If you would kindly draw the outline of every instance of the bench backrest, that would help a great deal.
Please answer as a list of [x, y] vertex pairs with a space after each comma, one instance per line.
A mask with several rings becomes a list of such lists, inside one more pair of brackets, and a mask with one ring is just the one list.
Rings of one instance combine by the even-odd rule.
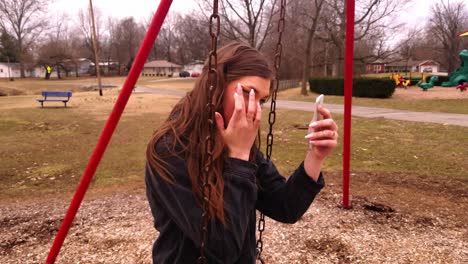
[[42, 94], [42, 96], [47, 97], [70, 97], [72, 96], [72, 92], [70, 91], [63, 92], [51, 91], [43, 91]]

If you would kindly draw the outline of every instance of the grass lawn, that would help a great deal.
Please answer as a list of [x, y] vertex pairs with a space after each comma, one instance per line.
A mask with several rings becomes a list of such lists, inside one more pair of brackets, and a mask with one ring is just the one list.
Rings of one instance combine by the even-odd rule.
[[[81, 77], [79, 78], [68, 77], [61, 79], [55, 79], [46, 80], [41, 78], [37, 78], [15, 79], [14, 81], [10, 81], [7, 79], [0, 79], [0, 92], [5, 92], [10, 95], [22, 95], [39, 94], [43, 91], [86, 91], [90, 90], [90, 87], [97, 88], [97, 78], [93, 77]], [[113, 86], [118, 88], [123, 85], [126, 79], [126, 75], [121, 77], [103, 77], [101, 81], [103, 86]], [[162, 77], [140, 77], [136, 85], [143, 85], [154, 80], [162, 79]]]
[[[403, 94], [387, 99], [377, 99], [353, 97], [353, 105], [397, 109], [413, 111], [432, 112], [439, 112], [468, 114], [468, 96], [459, 92], [461, 98], [451, 99], [447, 99], [418, 97], [416, 92], [416, 97], [413, 93], [411, 100]], [[5, 80], [0, 80], [0, 91], [9, 94], [25, 95], [38, 94], [44, 90], [52, 90], [60, 91], [64, 90], [79, 91], [87, 91], [97, 86], [97, 82], [96, 78], [66, 78], [61, 80], [54, 79], [50, 80], [36, 79], [18, 79], [12, 82]], [[170, 79], [159, 77], [140, 77], [136, 85], [152, 88], [176, 90], [186, 92], [191, 90], [195, 82], [195, 78], [187, 78], [183, 79], [177, 78]], [[300, 95], [299, 87], [278, 92], [278, 99], [287, 100], [313, 101], [317, 95], [313, 93], [306, 97]], [[117, 88], [121, 87], [127, 77], [105, 77], [102, 81], [102, 85], [112, 85]], [[341, 96], [326, 96], [325, 103], [343, 104], [345, 98]], [[419, 89], [413, 87], [408, 90], [414, 91]], [[429, 95], [430, 93], [422, 94], [420, 95]]]
[[[24, 197], [47, 195], [57, 195], [74, 191], [87, 163], [114, 103], [118, 92], [100, 98], [93, 93], [81, 93], [76, 97], [69, 108], [57, 107], [47, 107], [42, 109], [37, 105], [18, 107], [24, 100], [34, 101], [35, 96], [0, 97], [0, 103], [3, 107], [0, 118], [0, 199]], [[466, 177], [468, 149], [468, 128], [376, 119], [353, 118], [352, 155], [352, 172], [403, 173], [437, 178], [441, 177], [446, 180]], [[143, 186], [146, 145], [153, 131], [167, 115], [179, 98], [145, 94], [133, 94], [94, 178], [91, 188], [98, 190], [113, 186], [132, 185]], [[296, 128], [308, 123], [311, 113], [307, 112], [280, 110], [276, 119], [273, 158], [282, 172], [290, 172], [303, 159], [307, 146], [303, 137], [307, 131]], [[325, 167], [325, 171], [336, 172], [341, 171], [341, 143], [335, 152], [329, 159]], [[267, 113], [264, 108], [263, 142], [265, 142]], [[338, 125], [342, 127], [342, 116], [335, 115]]]
[[[353, 97], [352, 100], [353, 105], [361, 106], [396, 109], [421, 112], [434, 112], [451, 113], [468, 114], [468, 97], [464, 96], [458, 99], [440, 99], [436, 98], [430, 99], [417, 99], [409, 100], [402, 95], [398, 98], [390, 98], [386, 99], [370, 98]], [[313, 102], [318, 95], [318, 94], [309, 92], [309, 96], [304, 96], [300, 95], [300, 88], [294, 88], [278, 92], [278, 99], [287, 100], [293, 100]], [[338, 104], [344, 104], [344, 96], [338, 96], [326, 95], [325, 103]], [[410, 88], [414, 90], [418, 88]]]

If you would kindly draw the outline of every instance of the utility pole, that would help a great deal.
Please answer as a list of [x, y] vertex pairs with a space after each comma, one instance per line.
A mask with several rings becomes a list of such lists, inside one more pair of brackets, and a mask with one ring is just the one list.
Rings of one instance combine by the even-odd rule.
[[96, 73], [98, 81], [99, 95], [102, 96], [103, 94], [102, 89], [100, 72], [99, 59], [99, 49], [97, 43], [97, 36], [95, 26], [95, 22], [93, 9], [92, 0], [89, 0], [90, 8], [90, 13], [92, 24], [93, 38], [93, 42], [95, 57], [95, 65]]

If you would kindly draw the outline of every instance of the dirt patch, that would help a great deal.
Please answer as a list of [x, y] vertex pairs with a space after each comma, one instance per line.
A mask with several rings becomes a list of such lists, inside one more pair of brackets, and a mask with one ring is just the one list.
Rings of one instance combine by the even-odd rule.
[[427, 90], [426, 92], [422, 92], [422, 89], [416, 86], [413, 86], [407, 89], [400, 88], [396, 88], [394, 93], [392, 96], [393, 99], [397, 99], [409, 101], [416, 100], [441, 99], [468, 99], [468, 92], [461, 92], [454, 87], [443, 87], [437, 86]]
[[[352, 208], [347, 210], [341, 208], [341, 190], [339, 173], [326, 173], [327, 186], [301, 220], [293, 225], [279, 223], [267, 218], [263, 254], [266, 263], [451, 263], [462, 263], [468, 258], [466, 234], [468, 236], [467, 202], [455, 199], [455, 192], [468, 193], [468, 188], [465, 180], [447, 181], [429, 180], [420, 175], [356, 173], [352, 177]], [[59, 256], [57, 263], [151, 263], [151, 246], [158, 234], [153, 228], [152, 219], [143, 189], [120, 186], [102, 191], [94, 190], [81, 207]], [[3, 204], [0, 210], [0, 263], [43, 263], [68, 205], [69, 199], [46, 198], [41, 200]], [[429, 202], [421, 204], [421, 200], [433, 200]], [[456, 187], [455, 191], [443, 191]]]
[[[94, 117], [98, 120], [107, 120], [117, 100], [119, 93], [117, 89], [105, 90], [105, 96], [99, 96], [96, 91], [92, 92], [86, 92], [74, 93], [68, 104], [68, 108], [64, 109], [63, 103], [46, 103], [45, 108], [55, 108], [71, 111], [78, 111]], [[133, 93], [129, 99], [124, 111], [123, 117], [130, 116], [136, 116], [148, 113], [165, 113], [175, 105], [180, 98], [176, 96], [138, 93]], [[0, 110], [5, 110], [27, 108], [34, 108], [41, 109], [40, 104], [36, 100], [41, 96], [29, 95], [24, 96], [4, 97], [0, 106]]]
[[[391, 217], [397, 214], [408, 214], [414, 217], [413, 224], [422, 224], [426, 223], [432, 226], [439, 223], [442, 218], [447, 220], [446, 223], [455, 227], [468, 228], [468, 216], [466, 213], [468, 210], [468, 179], [458, 178], [444, 179], [422, 175], [417, 175], [398, 173], [382, 173], [356, 172], [351, 175], [351, 183], [352, 205], [366, 211], [366, 215], [385, 215], [385, 217]], [[338, 192], [342, 189], [341, 180], [342, 175], [338, 173], [330, 173], [328, 176], [328, 189], [324, 190], [324, 195], [328, 197]]]
[[349, 246], [345, 243], [338, 237], [325, 236], [325, 237], [317, 239], [311, 239], [304, 242], [306, 247], [311, 250], [317, 252], [317, 254], [323, 254], [334, 255], [338, 259], [340, 263], [350, 263], [352, 258], [348, 257], [352, 255], [352, 254]]

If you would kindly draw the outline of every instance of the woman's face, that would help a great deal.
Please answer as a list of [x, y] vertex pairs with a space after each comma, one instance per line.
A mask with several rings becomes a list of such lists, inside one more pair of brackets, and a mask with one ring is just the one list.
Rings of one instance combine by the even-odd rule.
[[261, 105], [266, 101], [269, 96], [270, 86], [270, 79], [266, 79], [261, 77], [255, 76], [246, 76], [229, 83], [226, 88], [224, 94], [223, 106], [224, 112], [224, 117], [225, 125], [227, 126], [232, 116], [235, 104], [234, 97], [234, 93], [236, 92], [238, 83], [240, 83], [243, 92], [242, 93], [246, 110], [247, 111], [248, 102], [249, 96], [249, 92], [253, 89], [255, 93], [255, 102]]

